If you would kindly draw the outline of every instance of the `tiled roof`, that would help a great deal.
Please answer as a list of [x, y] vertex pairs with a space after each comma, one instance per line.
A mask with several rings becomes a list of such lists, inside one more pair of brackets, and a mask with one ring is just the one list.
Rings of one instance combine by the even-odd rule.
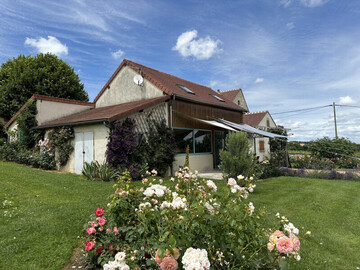
[[238, 89], [237, 89], [225, 91], [220, 92], [221, 95], [232, 101], [234, 101], [234, 99], [236, 96], [241, 90], [240, 88]]
[[[244, 109], [235, 104], [230, 100], [224, 96], [220, 95], [209, 87], [205, 86], [171, 75], [148, 67], [131, 61], [126, 59], [123, 60], [123, 61], [108, 81], [104, 86], [95, 99], [94, 102], [96, 102], [107, 88], [119, 72], [124, 65], [128, 66], [138, 73], [140, 74], [141, 69], [141, 75], [152, 83], [160, 89], [165, 93], [169, 95], [175, 95], [180, 98], [182, 97], [188, 100], [192, 100], [209, 104], [210, 105], [238, 111], [245, 111]], [[190, 94], [181, 89], [176, 85], [182, 85], [194, 92], [196, 94]], [[218, 100], [210, 95], [214, 95], [224, 100], [224, 102]]]
[[165, 101], [170, 99], [170, 96], [164, 96], [150, 99], [136, 101], [132, 102], [109, 106], [96, 108], [81, 112], [45, 123], [36, 128], [45, 128], [58, 126], [69, 125], [82, 124], [86, 123], [107, 121], [112, 122], [147, 108]]
[[257, 127], [261, 121], [265, 116], [268, 112], [269, 111], [260, 111], [262, 112], [247, 113], [243, 115], [243, 121], [244, 123], [254, 127]]
[[22, 111], [26, 108], [30, 101], [35, 100], [42, 100], [56, 102], [72, 104], [79, 105], [89, 106], [93, 107], [95, 103], [85, 102], [61, 98], [54, 97], [35, 94], [19, 109], [19, 111], [15, 113], [13, 117], [6, 123], [5, 128], [7, 128], [15, 121]]
[[38, 100], [40, 100], [51, 101], [56, 102], [72, 104], [78, 105], [93, 106], [94, 106], [94, 103], [89, 102], [85, 102], [76, 100], [62, 98], [47, 96], [35, 94], [31, 97]]

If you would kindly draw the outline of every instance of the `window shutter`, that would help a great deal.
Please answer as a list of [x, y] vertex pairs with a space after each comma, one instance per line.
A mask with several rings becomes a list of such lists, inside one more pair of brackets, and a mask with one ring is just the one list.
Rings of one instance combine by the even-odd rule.
[[259, 143], [259, 150], [260, 152], [264, 152], [265, 151], [264, 140], [260, 140]]

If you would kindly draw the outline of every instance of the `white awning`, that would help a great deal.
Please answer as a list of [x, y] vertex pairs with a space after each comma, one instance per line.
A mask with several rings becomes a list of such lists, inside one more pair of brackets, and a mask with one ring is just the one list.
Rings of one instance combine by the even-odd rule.
[[207, 120], [197, 119], [197, 120], [213, 126], [219, 127], [225, 129], [232, 131], [237, 131], [237, 130], [229, 126], [219, 122], [215, 121], [211, 121]]
[[236, 130], [239, 130], [244, 131], [248, 133], [256, 134], [260, 135], [264, 137], [275, 138], [287, 138], [287, 136], [280, 135], [264, 131], [260, 130], [246, 124], [239, 124], [231, 122], [226, 120], [220, 119], [216, 119], [217, 122], [223, 124], [232, 128]]

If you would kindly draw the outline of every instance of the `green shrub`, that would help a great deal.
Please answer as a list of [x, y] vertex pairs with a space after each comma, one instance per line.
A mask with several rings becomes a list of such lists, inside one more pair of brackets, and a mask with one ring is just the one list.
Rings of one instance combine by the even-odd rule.
[[119, 175], [117, 171], [109, 166], [106, 162], [102, 164], [98, 163], [100, 162], [94, 161], [96, 162], [89, 163], [85, 163], [84, 168], [83, 166], [82, 174], [87, 178], [91, 180], [102, 181], [107, 182], [115, 180]]
[[168, 170], [174, 160], [175, 153], [176, 151], [174, 146], [175, 144], [175, 139], [172, 130], [166, 126], [166, 122], [164, 120], [160, 122], [153, 121], [149, 121], [149, 133], [147, 137], [147, 147], [146, 151], [148, 167], [152, 169], [156, 168], [160, 176], [164, 176]]
[[40, 149], [40, 151], [30, 150], [26, 149], [21, 142], [17, 141], [6, 143], [0, 147], [0, 159], [7, 161], [17, 162], [18, 163], [31, 166], [36, 168], [40, 168], [44, 169], [49, 170], [55, 169], [56, 165], [55, 162], [55, 158], [54, 151], [47, 148]]
[[340, 158], [345, 158], [349, 156], [354, 156], [358, 148], [356, 144], [345, 138], [337, 138], [331, 139], [328, 137], [323, 137], [325, 138], [318, 139], [310, 142], [309, 149], [312, 155], [319, 158], [328, 158], [334, 160]]
[[220, 167], [224, 174], [224, 178], [237, 178], [238, 175], [253, 175], [256, 164], [253, 154], [250, 149], [250, 146], [245, 132], [234, 132], [227, 135], [226, 140], [225, 150], [220, 150]]
[[[95, 266], [110, 270], [109, 261], [114, 261], [114, 256], [118, 264], [124, 265], [119, 269], [254, 269], [288, 269], [287, 261], [296, 258], [300, 259], [299, 251], [300, 243], [297, 235], [301, 232], [283, 216], [277, 224], [264, 226], [261, 219], [265, 214], [263, 209], [257, 211], [252, 202], [247, 201], [248, 193], [254, 191], [255, 185], [250, 184], [246, 187], [240, 187], [235, 179], [229, 179], [228, 185], [221, 189], [211, 180], [199, 179], [190, 171], [186, 170], [178, 172], [171, 185], [166, 185], [162, 179], [150, 177], [142, 180], [143, 185], [134, 185], [129, 177], [129, 173], [125, 173], [114, 186], [115, 191], [106, 209], [97, 208], [84, 227], [86, 254]], [[281, 238], [288, 243], [288, 251], [282, 250], [280, 246], [274, 247]], [[195, 249], [201, 250], [202, 256], [193, 255], [190, 263], [186, 256]], [[166, 260], [172, 262], [174, 266], [166, 267]], [[124, 268], [126, 263], [130, 268]]]

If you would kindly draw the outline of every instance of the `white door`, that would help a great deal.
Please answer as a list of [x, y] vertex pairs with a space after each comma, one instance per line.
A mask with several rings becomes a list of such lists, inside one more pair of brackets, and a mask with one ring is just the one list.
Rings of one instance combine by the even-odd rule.
[[90, 163], [93, 161], [93, 133], [91, 132], [86, 132], [84, 133], [75, 133], [75, 155], [74, 170], [76, 174], [81, 174], [85, 162]]
[[84, 145], [83, 141], [84, 137], [84, 134], [82, 133], [75, 133], [75, 155], [74, 170], [76, 174], [81, 174], [82, 169], [83, 167], [84, 160], [83, 159]]
[[84, 162], [89, 163], [91, 163], [93, 160], [93, 133], [91, 132], [85, 132], [84, 135]]

